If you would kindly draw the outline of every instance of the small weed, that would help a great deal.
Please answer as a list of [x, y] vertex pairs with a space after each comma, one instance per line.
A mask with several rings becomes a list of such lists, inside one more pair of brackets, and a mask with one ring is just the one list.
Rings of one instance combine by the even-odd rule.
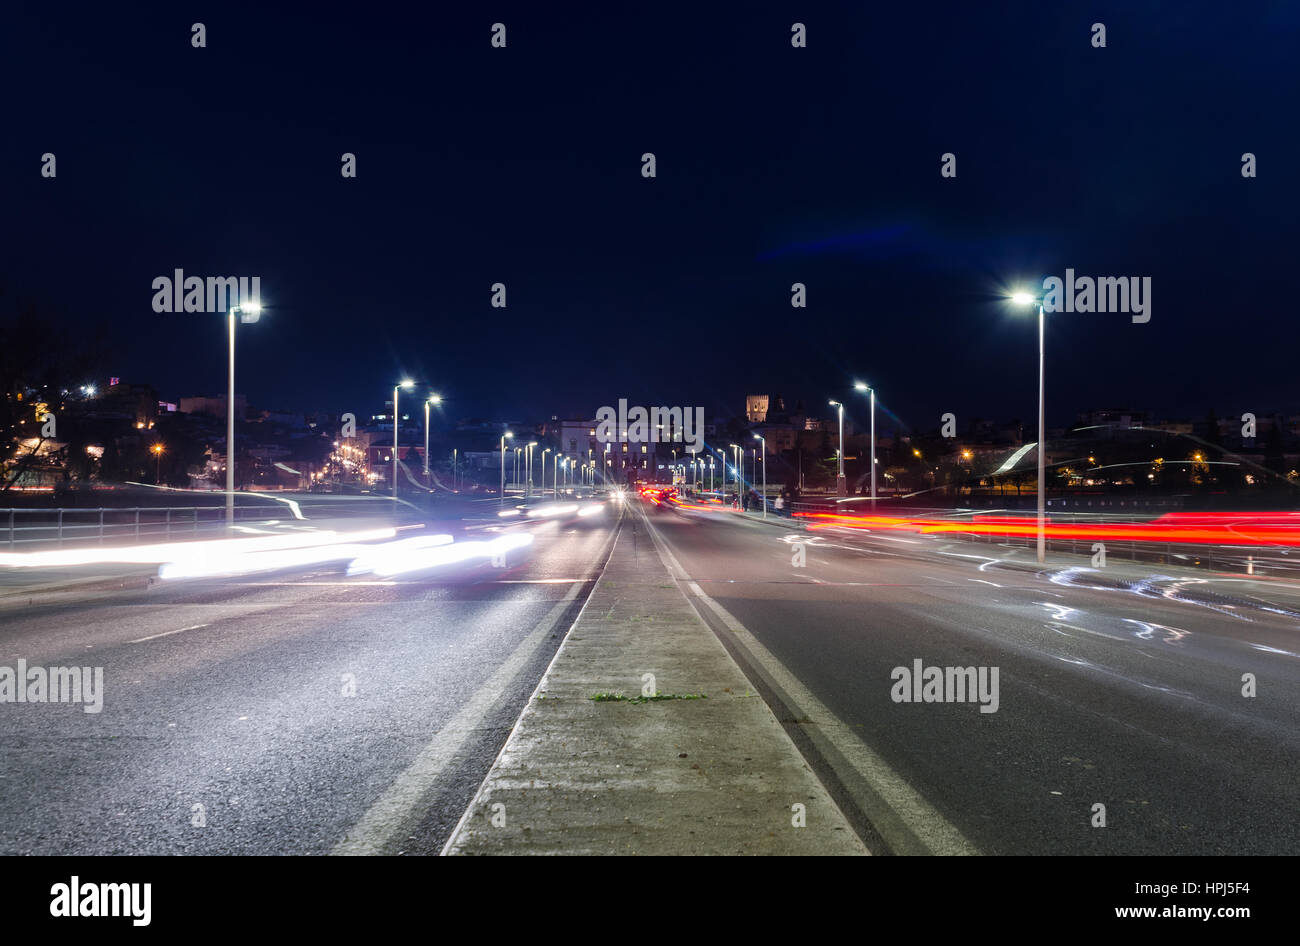
[[639, 695], [632, 698], [618, 693], [601, 692], [593, 695], [589, 699], [596, 702], [627, 702], [633, 704], [641, 704], [660, 701], [708, 699], [706, 694], [655, 694], [649, 697]]

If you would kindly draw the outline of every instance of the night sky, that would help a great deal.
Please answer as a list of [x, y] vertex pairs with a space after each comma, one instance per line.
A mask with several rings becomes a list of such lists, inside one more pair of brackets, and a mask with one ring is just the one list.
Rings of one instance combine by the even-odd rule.
[[[1293, 3], [798, 3], [555, 5], [315, 5], [270, 12], [260, 4], [9, 4], [1, 19], [6, 111], [0, 158], [4, 217], [0, 307], [28, 297], [61, 311], [74, 330], [106, 320], [113, 330], [102, 373], [156, 385], [164, 399], [225, 391], [224, 318], [151, 311], [156, 275], [261, 275], [266, 316], [239, 331], [239, 387], [257, 406], [371, 413], [401, 375], [429, 381], [447, 399], [446, 416], [519, 419], [590, 414], [603, 403], [704, 405], [708, 413], [739, 413], [746, 393], [770, 392], [820, 408], [834, 396], [866, 415], [854, 378], [875, 383], [883, 405], [917, 430], [937, 425], [939, 413], [1032, 420], [1036, 410], [1036, 323], [1001, 300], [1008, 289], [1065, 273], [1152, 276], [1152, 321], [1136, 326], [1126, 314], [1054, 314], [1048, 326], [1049, 423], [1066, 424], [1084, 407], [1127, 406], [1201, 419], [1207, 411], [1299, 411], [1294, 277], [1300, 170], [1300, 8]], [[808, 284], [808, 309], [790, 308], [790, 285]], [[508, 309], [489, 307], [491, 284], [508, 285]], [[57, 154], [57, 179], [40, 177], [40, 154]], [[357, 154], [358, 178], [340, 177], [341, 153]], [[490, 47], [491, 23], [506, 23], [508, 48]], [[808, 48], [791, 48], [791, 23], [807, 24]], [[207, 49], [190, 47], [191, 23], [207, 25]], [[1242, 152], [1258, 156], [1258, 178], [1241, 177]], [[940, 177], [942, 153], [956, 153], [957, 178]], [[658, 178], [642, 179], [640, 156], [656, 154]], [[1092, 48], [1091, 23], [1105, 23], [1107, 48]]]

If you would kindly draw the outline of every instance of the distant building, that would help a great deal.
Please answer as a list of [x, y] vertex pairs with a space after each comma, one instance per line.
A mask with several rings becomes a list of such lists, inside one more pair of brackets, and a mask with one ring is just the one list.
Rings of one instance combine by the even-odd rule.
[[[182, 397], [179, 403], [179, 412], [189, 414], [202, 414], [222, 418], [227, 417], [227, 396], [206, 396]], [[237, 417], [243, 417], [247, 410], [247, 401], [245, 395], [235, 394], [235, 412]]]
[[1079, 412], [1077, 416], [1077, 426], [1082, 427], [1092, 426], [1099, 427], [1109, 427], [1113, 429], [1122, 429], [1143, 428], [1147, 426], [1148, 418], [1148, 412], [1128, 409], [1108, 408]]

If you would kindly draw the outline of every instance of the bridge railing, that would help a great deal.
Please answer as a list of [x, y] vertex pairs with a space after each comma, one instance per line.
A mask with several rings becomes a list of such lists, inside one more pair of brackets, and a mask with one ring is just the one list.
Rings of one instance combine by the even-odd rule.
[[[226, 525], [226, 511], [224, 506], [178, 507], [56, 508], [0, 508], [0, 548], [14, 551], [35, 546], [71, 547], [76, 546], [133, 544], [222, 533]], [[274, 517], [267, 508], [235, 506], [234, 521], [264, 521]]]

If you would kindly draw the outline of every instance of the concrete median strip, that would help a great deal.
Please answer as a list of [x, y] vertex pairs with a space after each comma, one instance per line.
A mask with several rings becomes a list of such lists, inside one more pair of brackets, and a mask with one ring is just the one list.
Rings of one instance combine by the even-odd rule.
[[769, 708], [669, 575], [638, 511], [625, 515], [608, 564], [481, 787], [443, 851], [448, 854], [869, 854]]

